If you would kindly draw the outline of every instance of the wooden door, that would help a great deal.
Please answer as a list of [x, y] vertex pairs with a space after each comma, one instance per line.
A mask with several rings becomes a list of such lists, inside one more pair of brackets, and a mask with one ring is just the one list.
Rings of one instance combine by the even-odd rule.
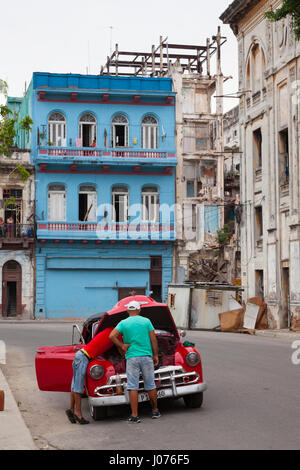
[[2, 312], [3, 316], [12, 316], [21, 315], [22, 311], [22, 270], [20, 264], [13, 260], [11, 260], [4, 264], [3, 268], [2, 277]]
[[145, 288], [141, 287], [124, 287], [118, 289], [118, 300], [121, 300], [127, 297], [134, 295], [145, 295]]

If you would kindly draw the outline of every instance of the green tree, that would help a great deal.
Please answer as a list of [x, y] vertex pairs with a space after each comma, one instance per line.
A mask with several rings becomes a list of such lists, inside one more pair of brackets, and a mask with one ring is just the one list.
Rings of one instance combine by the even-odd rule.
[[231, 231], [229, 225], [227, 224], [225, 224], [223, 228], [217, 231], [217, 240], [219, 245], [222, 246], [226, 245], [227, 244], [229, 240], [231, 235]]
[[264, 15], [268, 20], [277, 22], [286, 17], [291, 15], [293, 29], [297, 40], [300, 40], [300, 4], [299, 0], [283, 0], [282, 6], [274, 11], [269, 11]]
[[[5, 105], [0, 105], [0, 155], [5, 155], [6, 157], [10, 157], [14, 151], [15, 139], [19, 131], [31, 132], [33, 121], [29, 116], [25, 116], [22, 120], [19, 121], [19, 117], [17, 114], [13, 114], [11, 110]], [[28, 171], [21, 165], [16, 166], [16, 170], [20, 175], [23, 181], [26, 181], [30, 175]], [[7, 98], [8, 85], [5, 81], [0, 79], [0, 94]]]

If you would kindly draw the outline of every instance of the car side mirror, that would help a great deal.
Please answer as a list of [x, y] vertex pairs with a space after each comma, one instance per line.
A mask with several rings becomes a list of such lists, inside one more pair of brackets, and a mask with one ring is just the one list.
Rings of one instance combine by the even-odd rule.
[[79, 341], [81, 344], [85, 344], [85, 342], [80, 331], [79, 325], [73, 324], [72, 335], [72, 345], [77, 344], [78, 344], [78, 340], [74, 341], [76, 340], [74, 338], [79, 335]]
[[180, 330], [180, 337], [185, 338], [187, 333], [185, 330]]

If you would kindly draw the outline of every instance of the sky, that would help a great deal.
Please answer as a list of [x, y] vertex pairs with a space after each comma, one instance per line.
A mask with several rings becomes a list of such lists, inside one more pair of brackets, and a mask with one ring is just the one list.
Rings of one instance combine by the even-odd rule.
[[[221, 26], [222, 35], [227, 37], [227, 42], [222, 49], [222, 69], [224, 76], [233, 78], [226, 81], [224, 88], [224, 94], [234, 93], [238, 91], [237, 41], [229, 25], [224, 25], [218, 18], [233, 0], [210, 0], [206, 2], [199, 0], [153, 0], [145, 2], [141, 0], [51, 0], [47, 2], [38, 0], [1, 0], [0, 13], [0, 77], [8, 82], [10, 96], [23, 96], [26, 81], [27, 87], [34, 72], [81, 73], [99, 74], [100, 69], [117, 42], [120, 50], [140, 50], [151, 51], [152, 44], [158, 45], [160, 35], [171, 43], [206, 45], [206, 38], [216, 35], [218, 26]], [[230, 109], [238, 104], [238, 99], [224, 98], [224, 111]]]

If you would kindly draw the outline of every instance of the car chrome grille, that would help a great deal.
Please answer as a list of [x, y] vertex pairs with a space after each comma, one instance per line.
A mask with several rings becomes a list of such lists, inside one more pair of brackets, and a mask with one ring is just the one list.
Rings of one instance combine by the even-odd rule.
[[[174, 395], [176, 395], [176, 387], [186, 385], [190, 385], [198, 382], [200, 376], [195, 372], [186, 372], [184, 368], [180, 366], [165, 366], [155, 371], [155, 381], [157, 389], [169, 388], [173, 388]], [[123, 394], [127, 388], [127, 374], [118, 374], [110, 377], [106, 385], [95, 388], [95, 393], [97, 396], [118, 395]], [[138, 392], [144, 391], [144, 384], [142, 376], [140, 376]]]

